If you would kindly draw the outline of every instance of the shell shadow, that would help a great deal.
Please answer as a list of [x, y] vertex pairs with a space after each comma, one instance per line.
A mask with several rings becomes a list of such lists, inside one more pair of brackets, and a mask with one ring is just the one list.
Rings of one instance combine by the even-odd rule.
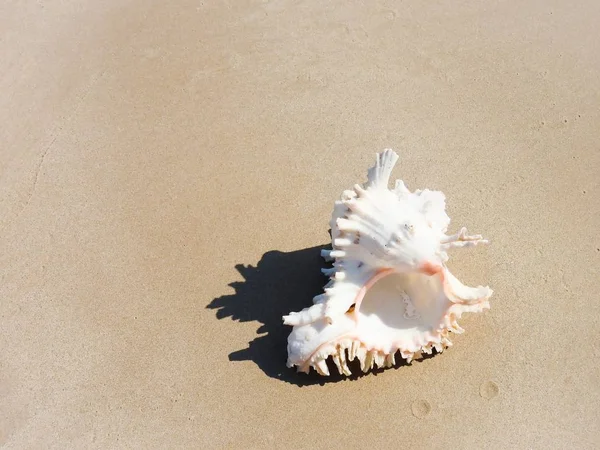
[[[229, 361], [253, 361], [267, 376], [299, 386], [305, 386], [352, 380], [368, 375], [372, 377], [386, 369], [376, 369], [363, 374], [356, 360], [349, 365], [354, 376], [346, 377], [338, 374], [334, 365], [329, 360], [331, 377], [323, 377], [311, 370], [311, 374], [297, 373], [295, 369], [286, 368], [287, 352], [287, 338], [292, 328], [282, 323], [282, 316], [292, 311], [298, 311], [312, 304], [312, 298], [321, 292], [328, 279], [319, 271], [325, 264], [319, 253], [330, 245], [323, 245], [290, 252], [270, 251], [264, 254], [256, 267], [239, 264], [235, 266], [245, 280], [228, 284], [236, 290], [234, 294], [226, 295], [213, 299], [207, 308], [216, 310], [216, 318], [221, 319], [229, 318], [243, 322], [255, 321], [262, 324], [257, 331], [258, 336], [248, 344], [247, 348], [232, 352], [229, 356]], [[395, 368], [406, 365], [405, 361], [398, 357]], [[424, 359], [430, 359], [433, 355], [424, 355]]]

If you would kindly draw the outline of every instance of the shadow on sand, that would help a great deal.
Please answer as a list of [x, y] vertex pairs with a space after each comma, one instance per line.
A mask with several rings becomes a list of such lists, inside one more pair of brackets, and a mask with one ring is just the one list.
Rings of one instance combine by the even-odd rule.
[[[241, 322], [256, 321], [262, 324], [256, 332], [260, 335], [248, 344], [248, 348], [236, 351], [229, 355], [229, 361], [243, 361], [250, 360], [256, 363], [263, 372], [270, 377], [300, 386], [329, 383], [355, 379], [364, 376], [356, 360], [349, 364], [350, 369], [355, 375], [348, 377], [339, 375], [334, 365], [329, 360], [331, 377], [321, 377], [313, 369], [308, 375], [286, 367], [287, 353], [287, 338], [292, 328], [283, 324], [282, 317], [292, 311], [298, 311], [312, 304], [312, 298], [321, 292], [327, 279], [319, 270], [325, 265], [320, 255], [321, 249], [329, 247], [324, 245], [291, 252], [270, 251], [264, 254], [256, 267], [239, 264], [235, 266], [246, 281], [230, 283], [235, 290], [234, 294], [217, 297], [206, 308], [217, 310], [216, 315], [218, 319], [230, 318]], [[406, 364], [402, 358], [397, 357], [396, 368]], [[374, 369], [367, 374], [380, 373], [385, 369]]]

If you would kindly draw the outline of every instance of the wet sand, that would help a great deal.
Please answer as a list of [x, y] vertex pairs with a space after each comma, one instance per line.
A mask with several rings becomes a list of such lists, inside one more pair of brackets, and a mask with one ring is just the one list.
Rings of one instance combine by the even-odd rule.
[[[593, 448], [600, 442], [599, 298], [600, 230], [600, 57], [599, 2], [397, 2], [325, 3], [316, 1], [162, 2], [88, 0], [81, 2], [5, 2], [0, 8], [0, 442], [7, 448], [357, 448], [368, 446], [420, 448]], [[298, 374], [285, 367], [287, 333], [280, 316], [308, 305], [324, 284], [318, 250], [328, 243], [328, 224], [333, 204], [343, 190], [364, 179], [375, 153], [388, 146], [401, 155], [393, 177], [404, 179], [409, 188], [436, 188], [446, 193], [453, 232], [463, 226], [492, 240], [491, 246], [454, 252], [449, 267], [464, 283], [494, 288], [490, 311], [462, 318], [465, 331], [448, 351], [416, 363], [349, 379]]]

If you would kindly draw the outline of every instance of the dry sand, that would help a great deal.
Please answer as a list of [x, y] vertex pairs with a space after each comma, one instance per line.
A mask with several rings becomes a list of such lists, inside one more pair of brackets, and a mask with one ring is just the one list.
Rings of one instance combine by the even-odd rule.
[[[7, 1], [0, 3], [0, 441], [8, 448], [474, 448], [597, 448], [600, 444], [600, 303], [598, 281], [600, 261], [600, 38], [598, 1], [404, 1], [400, 2], [240, 1]], [[347, 380], [298, 375], [285, 367], [285, 341], [289, 330], [280, 323], [280, 315], [308, 305], [321, 286], [319, 247], [327, 243], [330, 209], [342, 190], [363, 179], [376, 151], [393, 146], [402, 156], [394, 177], [402, 177], [410, 188], [438, 188], [447, 194], [453, 231], [462, 225], [493, 240], [491, 247], [455, 252], [450, 268], [467, 284], [489, 284], [495, 291], [490, 312], [464, 318], [465, 332], [446, 353], [408, 366]]]

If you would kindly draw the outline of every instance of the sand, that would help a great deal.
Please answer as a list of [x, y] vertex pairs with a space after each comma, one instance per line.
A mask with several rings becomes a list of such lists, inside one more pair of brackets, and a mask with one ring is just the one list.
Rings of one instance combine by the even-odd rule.
[[[508, 2], [440, 1], [415, 2], [223, 1], [42, 1], [2, 2], [0, 10], [0, 441], [7, 448], [229, 448], [463, 448], [467, 449], [590, 448], [600, 446], [600, 308], [598, 278], [600, 263], [600, 62], [599, 3], [593, 0]], [[436, 188], [446, 193], [453, 232], [463, 225], [491, 239], [492, 246], [454, 252], [450, 268], [465, 284], [489, 284], [495, 291], [489, 312], [464, 317], [465, 332], [450, 350], [424, 361], [349, 380], [300, 375], [285, 367], [287, 329], [279, 316], [308, 305], [323, 284], [319, 249], [328, 243], [328, 223], [334, 200], [347, 188], [363, 180], [376, 152], [387, 146], [402, 155], [395, 173], [411, 188]]]

